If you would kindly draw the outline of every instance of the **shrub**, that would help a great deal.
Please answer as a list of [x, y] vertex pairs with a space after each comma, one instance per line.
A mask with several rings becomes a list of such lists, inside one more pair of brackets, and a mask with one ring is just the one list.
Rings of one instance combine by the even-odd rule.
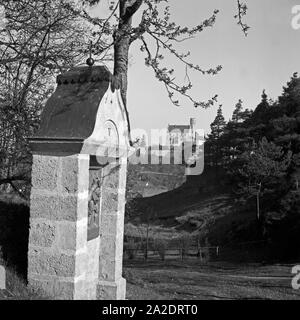
[[167, 242], [165, 240], [161, 239], [155, 239], [154, 242], [153, 246], [155, 251], [159, 254], [160, 258], [164, 261], [165, 259], [167, 244]]
[[138, 244], [133, 241], [135, 240], [131, 239], [128, 242], [124, 243], [124, 251], [127, 255], [130, 260], [134, 259], [136, 257], [138, 248]]
[[183, 259], [185, 255], [186, 256], [191, 245], [192, 240], [190, 236], [188, 234], [184, 235], [180, 238], [179, 246], [180, 245], [182, 259]]

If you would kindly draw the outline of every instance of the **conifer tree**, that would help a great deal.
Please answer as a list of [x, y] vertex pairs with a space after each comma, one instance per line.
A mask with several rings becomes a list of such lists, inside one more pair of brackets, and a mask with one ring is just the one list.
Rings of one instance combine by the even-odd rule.
[[291, 79], [283, 89], [283, 94], [279, 98], [279, 103], [281, 111], [281, 115], [272, 121], [274, 128], [274, 141], [288, 152], [292, 152], [292, 160], [291, 165], [289, 168], [290, 188], [299, 193], [300, 169], [300, 79], [297, 73], [294, 73]]
[[217, 140], [221, 137], [224, 132], [224, 131], [226, 124], [225, 118], [224, 118], [222, 110], [222, 105], [219, 105], [219, 107], [217, 111], [217, 114], [214, 120], [211, 124], [211, 126], [210, 124], [211, 132], [209, 136], [209, 138], [213, 140]]
[[232, 117], [232, 121], [235, 123], [238, 123], [242, 121], [243, 120], [242, 115], [242, 109], [243, 109], [242, 105], [242, 101], [240, 98], [235, 106], [235, 109], [234, 109]]
[[[292, 157], [292, 152], [285, 153], [282, 147], [278, 146], [274, 143], [269, 141], [264, 137], [258, 144], [254, 143], [248, 150], [242, 154], [243, 165], [238, 172], [245, 178], [242, 187], [245, 193], [256, 196], [257, 206], [257, 221], [261, 220], [265, 222], [266, 218], [262, 213], [266, 214], [268, 211], [272, 211], [274, 205], [278, 205], [276, 199], [285, 179], [287, 175], [287, 170], [290, 165]], [[266, 201], [262, 203], [260, 198], [265, 198]], [[265, 208], [260, 208], [265, 205]], [[270, 201], [271, 198], [274, 201]]]
[[211, 132], [208, 136], [208, 142], [206, 145], [208, 148], [209, 158], [210, 156], [209, 162], [212, 162], [213, 166], [217, 167], [218, 166], [222, 163], [222, 142], [221, 138], [225, 131], [224, 131], [226, 126], [226, 122], [223, 115], [222, 109], [222, 105], [219, 105], [219, 107], [217, 111], [217, 114], [214, 120], [211, 124], [210, 126], [211, 128]]

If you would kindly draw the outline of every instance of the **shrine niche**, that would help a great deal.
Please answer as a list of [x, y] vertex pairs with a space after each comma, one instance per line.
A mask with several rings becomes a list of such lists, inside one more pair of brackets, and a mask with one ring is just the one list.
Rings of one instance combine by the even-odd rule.
[[98, 168], [89, 168], [89, 187], [88, 210], [88, 232], [87, 237], [88, 241], [95, 239], [99, 236], [100, 227], [99, 222], [100, 224], [100, 211], [101, 189], [102, 184], [101, 177], [102, 170]]
[[29, 139], [33, 155], [31, 200], [30, 207], [30, 229], [28, 259], [28, 281], [31, 286], [43, 290], [48, 296], [63, 299], [125, 299], [126, 283], [122, 276], [123, 235], [126, 177], [127, 170], [128, 128], [127, 118], [117, 83], [105, 66], [86, 66], [74, 68], [57, 77], [57, 88], [47, 102], [42, 114], [40, 128], [34, 137]]

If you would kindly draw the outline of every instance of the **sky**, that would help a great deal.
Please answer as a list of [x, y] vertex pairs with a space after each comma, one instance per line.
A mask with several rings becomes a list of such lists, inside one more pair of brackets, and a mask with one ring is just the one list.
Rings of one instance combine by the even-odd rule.
[[[204, 76], [196, 72], [191, 73], [193, 85], [192, 96], [197, 100], [207, 100], [218, 93], [218, 104], [207, 109], [195, 108], [189, 100], [180, 97], [180, 107], [174, 106], [170, 101], [163, 85], [155, 78], [152, 70], [144, 65], [144, 54], [139, 50], [141, 43], [133, 43], [130, 50], [130, 63], [128, 77], [128, 107], [132, 130], [137, 128], [146, 130], [167, 128], [168, 124], [188, 124], [191, 117], [196, 118], [197, 128], [204, 129], [207, 134], [210, 129], [210, 124], [215, 118], [218, 105], [222, 103], [224, 116], [227, 121], [231, 117], [235, 104], [242, 98], [244, 108], [254, 109], [260, 101], [263, 88], [274, 101], [281, 94], [283, 86], [287, 83], [294, 72], [300, 71], [300, 30], [293, 29], [291, 23], [293, 17], [292, 7], [300, 4], [300, 0], [244, 0], [248, 6], [248, 14], [243, 20], [251, 27], [246, 38], [233, 17], [237, 12], [236, 0], [169, 0], [173, 20], [183, 26], [193, 26], [210, 17], [214, 9], [220, 9], [214, 28], [207, 28], [195, 38], [179, 44], [178, 49], [183, 52], [191, 51], [190, 61], [206, 69], [222, 64], [223, 69], [218, 75], [212, 76], [208, 75]], [[166, 57], [165, 62], [176, 70], [176, 76], [179, 82], [185, 81], [185, 66], [170, 57]], [[99, 7], [94, 9], [97, 15], [102, 16], [106, 15], [108, 0], [102, 0]], [[138, 24], [138, 16], [134, 19], [133, 24]]]

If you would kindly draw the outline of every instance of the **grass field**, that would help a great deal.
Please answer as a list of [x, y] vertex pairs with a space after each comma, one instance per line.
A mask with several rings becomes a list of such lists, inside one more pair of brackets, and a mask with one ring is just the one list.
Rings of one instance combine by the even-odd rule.
[[127, 299], [132, 300], [138, 299], [147, 300], [158, 300], [162, 299], [175, 300], [226, 300], [253, 299], [276, 300], [300, 300], [300, 291], [294, 290], [291, 285], [292, 277], [291, 270], [294, 265], [279, 265], [241, 264], [237, 265], [220, 262], [203, 265], [196, 262], [169, 261], [164, 263], [158, 261], [148, 262], [126, 262], [124, 272], [127, 279]]
[[[223, 262], [218, 262], [206, 264], [199, 264], [197, 260], [184, 262], [176, 260], [163, 262], [159, 261], [143, 261], [125, 262], [124, 269], [124, 276], [127, 280], [127, 300], [134, 300], [238, 300], [242, 299], [285, 300], [300, 300], [300, 291], [294, 290], [291, 285], [292, 277], [291, 270], [294, 264], [276, 264], [272, 265], [252, 264], [240, 264], [236, 265]], [[16, 276], [13, 272], [9, 272], [7, 284], [8, 291], [0, 291], [0, 299], [28, 300], [47, 299], [40, 293], [35, 293], [26, 287], [24, 280]]]

